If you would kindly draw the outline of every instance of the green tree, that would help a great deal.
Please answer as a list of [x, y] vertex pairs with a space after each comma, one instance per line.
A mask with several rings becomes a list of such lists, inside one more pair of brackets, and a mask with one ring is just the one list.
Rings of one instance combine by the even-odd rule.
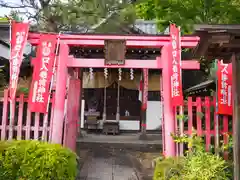
[[169, 23], [174, 23], [181, 27], [182, 30], [186, 33], [191, 33], [193, 29], [194, 24], [240, 24], [240, 11], [239, 0], [145, 0], [140, 2], [140, 3], [136, 5], [136, 11], [138, 16], [144, 19], [155, 19], [160, 31], [165, 30], [169, 25]]
[[20, 16], [20, 12], [15, 10], [10, 11], [10, 14], [7, 16], [10, 18], [18, 22], [22, 22], [23, 20], [24, 19]]
[[[12, 8], [16, 8], [20, 9], [20, 13], [24, 13], [28, 18], [31, 21], [35, 22], [35, 27], [39, 30], [43, 30], [51, 32], [57, 32], [62, 30], [73, 31], [79, 31], [86, 32], [92, 30], [94, 30], [110, 19], [116, 14], [124, 14], [126, 8], [131, 5], [131, 1], [125, 0], [120, 1], [118, 0], [73, 0], [69, 1], [55, 0], [21, 0], [21, 4], [14, 4], [10, 3], [6, 0], [0, 0], [0, 6], [5, 7]], [[117, 21], [121, 19], [123, 16], [117, 16]], [[129, 15], [129, 13], [125, 13], [125, 15]]]

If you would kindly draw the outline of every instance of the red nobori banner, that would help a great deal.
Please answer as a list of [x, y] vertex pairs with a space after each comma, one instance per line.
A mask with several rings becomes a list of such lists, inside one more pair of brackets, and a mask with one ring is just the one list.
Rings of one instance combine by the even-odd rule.
[[142, 109], [145, 110], [147, 109], [148, 93], [148, 69], [143, 69], [143, 78], [144, 76], [143, 81], [143, 98], [142, 105]]
[[232, 97], [232, 64], [224, 64], [223, 61], [218, 61], [217, 78], [218, 76], [217, 83], [217, 89], [218, 109], [218, 114], [232, 115], [233, 110], [232, 106], [233, 102]]
[[171, 80], [171, 91], [172, 105], [174, 106], [183, 105], [182, 83], [181, 78], [181, 43], [180, 30], [175, 24], [171, 24], [170, 27], [170, 33], [171, 41], [172, 49], [171, 47], [172, 56], [172, 60], [170, 64]]
[[20, 23], [13, 21], [11, 27], [11, 45], [10, 68], [10, 76], [9, 89], [10, 93], [9, 95], [11, 100], [15, 99], [17, 86], [18, 82], [18, 79], [20, 71], [20, 67], [22, 63], [23, 57], [23, 52], [27, 41], [29, 28], [29, 24], [27, 23]]
[[37, 53], [36, 62], [34, 67], [33, 78], [31, 86], [31, 90], [29, 95], [29, 99], [30, 109], [33, 112], [46, 113], [47, 109], [48, 100], [49, 94], [49, 89], [51, 80], [53, 73], [53, 68], [55, 56], [55, 50], [57, 39], [56, 40], [56, 35], [42, 35], [40, 38], [40, 42], [37, 48]]

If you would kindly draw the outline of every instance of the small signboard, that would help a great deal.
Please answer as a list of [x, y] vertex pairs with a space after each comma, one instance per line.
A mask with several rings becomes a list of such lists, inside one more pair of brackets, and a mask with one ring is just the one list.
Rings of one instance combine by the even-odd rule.
[[126, 45], [126, 41], [124, 40], [106, 40], [104, 41], [105, 55], [105, 65], [124, 65], [125, 63]]

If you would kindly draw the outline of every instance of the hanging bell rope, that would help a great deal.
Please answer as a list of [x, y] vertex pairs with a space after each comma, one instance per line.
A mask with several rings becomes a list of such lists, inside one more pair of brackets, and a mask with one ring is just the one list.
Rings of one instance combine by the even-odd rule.
[[89, 73], [90, 79], [93, 79], [94, 75], [93, 77], [93, 68], [89, 68]]
[[106, 68], [104, 68], [104, 76], [106, 80], [108, 77], [108, 69]]
[[130, 79], [133, 80], [134, 78], [134, 71], [132, 67], [130, 70]]
[[123, 80], [122, 79], [122, 69], [120, 68], [118, 69], [119, 75], [119, 81]]
[[108, 73], [108, 69], [106, 68], [104, 68], [104, 78], [105, 76], [104, 85], [105, 83], [104, 92], [104, 105], [103, 109], [104, 107], [103, 112], [103, 121], [106, 121], [106, 106], [107, 98], [106, 100], [107, 95], [107, 91], [106, 93], [107, 87], [107, 83]]

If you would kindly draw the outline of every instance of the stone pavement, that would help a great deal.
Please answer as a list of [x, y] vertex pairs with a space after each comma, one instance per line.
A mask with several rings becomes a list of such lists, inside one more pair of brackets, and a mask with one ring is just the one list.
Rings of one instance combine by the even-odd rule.
[[154, 151], [160, 152], [162, 149], [162, 138], [161, 134], [148, 134], [148, 139], [146, 140], [139, 140], [139, 134], [135, 133], [135, 134], [122, 134], [115, 136], [99, 134], [87, 134], [83, 132], [82, 137], [77, 140], [78, 148], [79, 149], [95, 149], [99, 147], [99, 145], [104, 146], [107, 150], [109, 147], [113, 147], [117, 149], [127, 149], [133, 151], [141, 151], [141, 152], [145, 151], [149, 152], [150, 151]]
[[131, 161], [126, 152], [120, 149], [112, 148], [110, 148], [106, 149], [100, 146], [99, 147], [99, 148], [94, 149], [90, 152], [83, 165], [80, 172], [80, 176], [79, 180], [139, 180], [139, 179]]

